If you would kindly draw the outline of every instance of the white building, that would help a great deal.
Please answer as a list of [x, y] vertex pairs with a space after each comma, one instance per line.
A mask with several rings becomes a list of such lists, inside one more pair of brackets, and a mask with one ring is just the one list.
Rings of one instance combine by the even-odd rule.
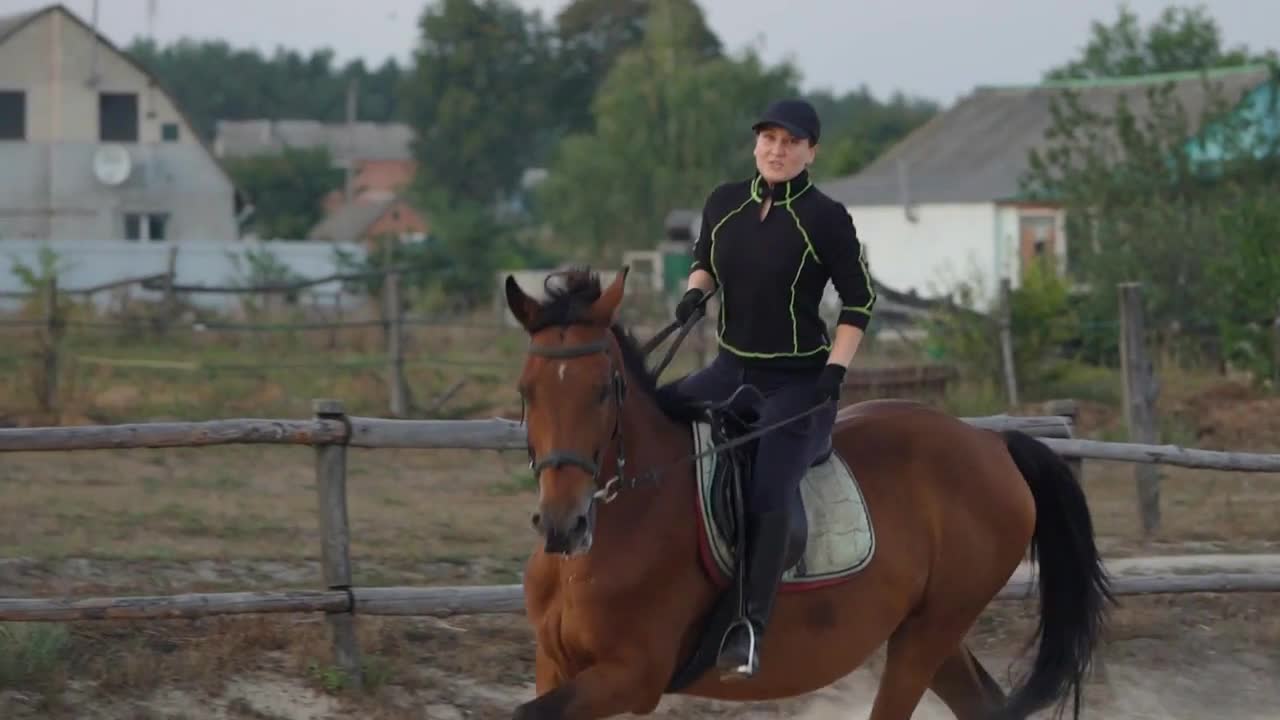
[[[1190, 117], [1196, 117], [1213, 97], [1199, 72], [1103, 80], [1067, 81], [1020, 87], [981, 87], [903, 139], [858, 174], [822, 184], [824, 191], [847, 206], [867, 250], [870, 268], [878, 281], [898, 291], [934, 297], [952, 292], [961, 283], [974, 283], [980, 308], [995, 300], [1002, 278], [1018, 288], [1023, 269], [1036, 254], [1051, 253], [1059, 258], [1058, 268], [1066, 270], [1067, 246], [1062, 213], [1056, 206], [1024, 202], [1019, 181], [1029, 168], [1029, 151], [1046, 146], [1045, 133], [1052, 123], [1050, 98], [1075, 89], [1084, 108], [1110, 115], [1121, 96], [1140, 120], [1149, 108], [1146, 94], [1155, 86], [1168, 82]], [[1235, 100], [1268, 78], [1266, 68], [1250, 67], [1210, 72], [1211, 85]]]
[[64, 6], [55, 4], [33, 12], [0, 18], [0, 241], [17, 238], [38, 240], [233, 241], [239, 237], [237, 217], [240, 201], [233, 182], [171, 98], [148, 72]]

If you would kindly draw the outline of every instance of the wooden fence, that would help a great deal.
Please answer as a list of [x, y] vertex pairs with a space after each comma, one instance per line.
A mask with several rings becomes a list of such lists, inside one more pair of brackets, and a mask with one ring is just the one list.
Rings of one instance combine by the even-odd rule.
[[[0, 452], [182, 447], [234, 444], [304, 444], [314, 448], [324, 589], [102, 598], [0, 598], [0, 621], [51, 621], [188, 618], [230, 614], [324, 612], [330, 625], [335, 664], [358, 685], [360, 660], [354, 624], [356, 614], [438, 616], [522, 612], [523, 598], [520, 585], [457, 587], [353, 587], [347, 503], [347, 448], [474, 449], [504, 450], [525, 448], [524, 426], [510, 420], [405, 420], [347, 416], [337, 400], [316, 400], [312, 419], [246, 419], [76, 427], [0, 429]], [[970, 425], [997, 430], [1015, 428], [1033, 434], [1071, 462], [1087, 458], [1245, 471], [1280, 472], [1280, 456], [1198, 450], [1167, 446], [1099, 442], [1072, 438], [1072, 419], [1058, 415], [1028, 417], [996, 416], [961, 418]], [[1190, 576], [1115, 577], [1115, 590], [1120, 595], [1198, 592], [1280, 592], [1280, 573], [1225, 573]], [[1029, 579], [1014, 578], [999, 595], [1003, 598], [1023, 597], [1034, 590]]]

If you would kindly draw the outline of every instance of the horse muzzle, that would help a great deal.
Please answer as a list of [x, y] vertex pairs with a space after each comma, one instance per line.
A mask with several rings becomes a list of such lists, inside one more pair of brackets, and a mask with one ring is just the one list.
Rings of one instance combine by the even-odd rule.
[[592, 545], [596, 515], [596, 505], [592, 496], [588, 495], [570, 507], [541, 507], [533, 515], [531, 519], [533, 527], [545, 540], [544, 551], [548, 554], [560, 554], [569, 556], [583, 554], [589, 551]]

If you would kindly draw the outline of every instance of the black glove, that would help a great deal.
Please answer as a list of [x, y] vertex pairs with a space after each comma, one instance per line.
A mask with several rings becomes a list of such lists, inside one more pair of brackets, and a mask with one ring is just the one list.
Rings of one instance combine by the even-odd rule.
[[699, 304], [705, 295], [703, 290], [696, 288], [690, 288], [682, 297], [675, 309], [675, 316], [677, 321], [683, 326], [696, 310], [700, 309]]
[[838, 401], [841, 386], [847, 370], [844, 366], [834, 363], [829, 363], [823, 369], [818, 378], [815, 388], [815, 405], [831, 401]]

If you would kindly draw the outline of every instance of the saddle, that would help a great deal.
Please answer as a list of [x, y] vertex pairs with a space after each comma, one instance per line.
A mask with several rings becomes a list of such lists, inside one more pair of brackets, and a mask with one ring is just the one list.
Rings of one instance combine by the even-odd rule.
[[[677, 692], [694, 682], [713, 666], [721, 637], [737, 617], [741, 599], [740, 568], [744, 567], [745, 492], [753, 478], [753, 463], [758, 443], [754, 438], [734, 446], [706, 453], [711, 447], [723, 447], [755, 429], [756, 414], [749, 410], [712, 407], [706, 420], [691, 424], [695, 451], [703, 454], [696, 465], [697, 505], [694, 512], [700, 526], [699, 561], [721, 593], [702, 620], [697, 642], [671, 677], [665, 692]], [[778, 593], [806, 592], [848, 580], [866, 567], [874, 556], [875, 536], [864, 498], [850, 467], [834, 452], [829, 435], [788, 503], [790, 531]]]
[[[713, 524], [726, 536], [733, 539], [732, 544], [737, 559], [741, 562], [745, 505], [744, 495], [753, 480], [754, 461], [759, 438], [753, 438], [741, 444], [717, 452], [714, 459], [707, 511]], [[803, 575], [803, 563], [808, 537], [808, 520], [801, 490], [799, 484], [788, 502], [790, 532], [784, 566]], [[713, 445], [721, 446], [749, 433], [758, 419], [754, 412], [717, 409], [710, 414], [710, 434]], [[832, 451], [831, 438], [827, 437], [823, 448], [810, 464], [811, 469], [830, 459]]]

